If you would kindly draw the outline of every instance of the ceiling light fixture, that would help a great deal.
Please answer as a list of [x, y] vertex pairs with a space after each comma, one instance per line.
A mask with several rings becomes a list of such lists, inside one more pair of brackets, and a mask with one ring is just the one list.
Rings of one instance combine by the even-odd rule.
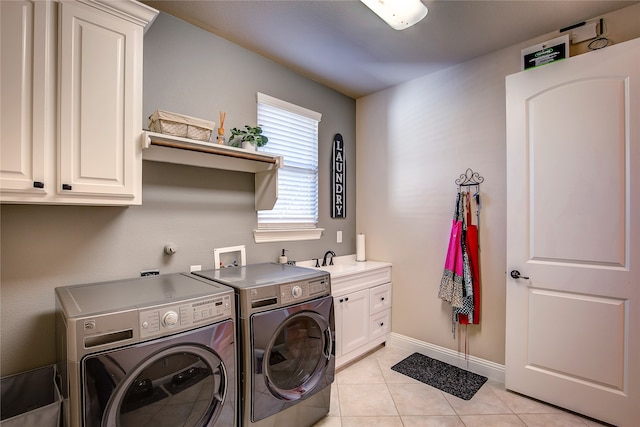
[[421, 0], [360, 0], [362, 2], [395, 30], [400, 30], [405, 29], [415, 24], [424, 18], [427, 14], [428, 10]]

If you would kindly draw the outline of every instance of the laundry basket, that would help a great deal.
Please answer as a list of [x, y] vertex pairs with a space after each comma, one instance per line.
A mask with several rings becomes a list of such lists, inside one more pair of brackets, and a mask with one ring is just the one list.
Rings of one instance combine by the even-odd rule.
[[50, 427], [59, 427], [61, 420], [61, 409], [62, 399], [55, 378], [56, 370], [54, 365], [41, 368], [6, 377], [0, 380], [0, 427], [22, 427], [27, 426]]

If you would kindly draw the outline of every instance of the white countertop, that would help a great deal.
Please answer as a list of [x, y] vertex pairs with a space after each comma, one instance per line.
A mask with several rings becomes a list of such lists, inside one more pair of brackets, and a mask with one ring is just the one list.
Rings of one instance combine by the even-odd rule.
[[[337, 278], [388, 267], [392, 266], [392, 264], [388, 262], [378, 261], [356, 261], [356, 254], [351, 255], [333, 257], [333, 261], [334, 265], [329, 265], [322, 267], [315, 267], [315, 260], [299, 261], [295, 262], [297, 266], [320, 269], [329, 272], [332, 278]], [[319, 260], [320, 264], [322, 264], [322, 259]]]

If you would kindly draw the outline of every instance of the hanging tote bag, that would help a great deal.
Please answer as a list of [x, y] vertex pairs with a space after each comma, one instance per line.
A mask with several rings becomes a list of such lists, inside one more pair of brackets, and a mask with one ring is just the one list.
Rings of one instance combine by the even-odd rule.
[[462, 208], [462, 195], [458, 192], [456, 200], [456, 206], [451, 228], [448, 248], [445, 263], [443, 275], [440, 284], [438, 295], [439, 298], [448, 302], [454, 307], [462, 307], [463, 289], [463, 265], [462, 242], [463, 221]]

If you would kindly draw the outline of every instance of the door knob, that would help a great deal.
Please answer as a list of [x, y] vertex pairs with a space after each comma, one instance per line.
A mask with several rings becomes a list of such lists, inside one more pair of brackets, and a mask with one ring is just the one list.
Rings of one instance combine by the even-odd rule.
[[515, 279], [529, 279], [529, 277], [523, 276], [521, 276], [520, 272], [517, 270], [513, 270], [510, 272], [510, 276]]

